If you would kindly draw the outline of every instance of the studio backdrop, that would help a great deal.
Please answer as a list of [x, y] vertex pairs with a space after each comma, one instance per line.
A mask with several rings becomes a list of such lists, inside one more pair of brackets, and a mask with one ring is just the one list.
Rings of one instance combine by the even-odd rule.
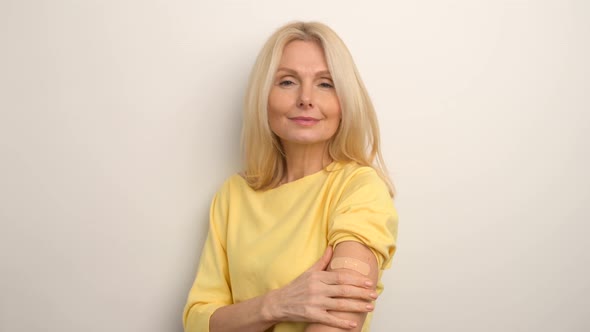
[[398, 193], [395, 202], [399, 215], [398, 249], [391, 268], [382, 275], [385, 289], [377, 303], [372, 330], [379, 332], [480, 331], [590, 331], [588, 313], [590, 248], [588, 244], [590, 188], [590, 6], [588, 1], [558, 0], [278, 1], [222, 1], [154, 0], [82, 1], [2, 0], [0, 10], [0, 332], [41, 331], [182, 332], [182, 310], [195, 274], [207, 229], [209, 203], [225, 178], [240, 170], [241, 104], [251, 66], [264, 41], [277, 27], [294, 20], [318, 20], [332, 27], [348, 45], [377, 110], [385, 159]]

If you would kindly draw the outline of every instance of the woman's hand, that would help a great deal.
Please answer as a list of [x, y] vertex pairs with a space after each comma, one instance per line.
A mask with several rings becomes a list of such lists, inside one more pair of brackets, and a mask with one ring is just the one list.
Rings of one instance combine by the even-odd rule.
[[268, 312], [272, 321], [279, 322], [289, 321], [296, 322], [318, 323], [339, 328], [349, 329], [357, 326], [357, 323], [334, 316], [327, 311], [350, 312], [368, 312], [373, 310], [371, 302], [377, 298], [374, 284], [370, 279], [339, 271], [325, 272], [334, 251], [329, 246], [322, 257], [311, 267], [288, 285], [267, 294]]

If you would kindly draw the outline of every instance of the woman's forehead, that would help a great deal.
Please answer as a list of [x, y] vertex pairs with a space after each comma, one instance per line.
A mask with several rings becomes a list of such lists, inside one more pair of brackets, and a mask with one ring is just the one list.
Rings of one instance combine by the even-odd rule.
[[285, 46], [279, 65], [279, 70], [290, 71], [297, 73], [311, 73], [316, 74], [322, 72], [329, 74], [329, 71], [323, 49], [317, 42], [296, 40], [289, 43]]

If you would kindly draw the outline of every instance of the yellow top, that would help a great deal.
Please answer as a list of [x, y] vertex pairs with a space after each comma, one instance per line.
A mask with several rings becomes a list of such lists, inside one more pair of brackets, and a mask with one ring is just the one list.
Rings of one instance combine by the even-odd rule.
[[[227, 180], [213, 199], [210, 212], [210, 228], [202, 253], [196, 278], [185, 306], [183, 320], [186, 332], [200, 332], [209, 331], [209, 318], [217, 308], [250, 299], [286, 285], [305, 271], [321, 257], [328, 245], [334, 246], [343, 241], [356, 241], [365, 244], [375, 254], [380, 270], [388, 268], [396, 248], [395, 243], [397, 232], [397, 215], [385, 184], [372, 168], [350, 163], [333, 162], [323, 170], [270, 190], [254, 191], [241, 176], [236, 174]], [[279, 323], [271, 330], [275, 332], [303, 332], [306, 323]], [[367, 331], [371, 317], [367, 316], [363, 331]], [[383, 287], [380, 281], [376, 287], [380, 294]]]

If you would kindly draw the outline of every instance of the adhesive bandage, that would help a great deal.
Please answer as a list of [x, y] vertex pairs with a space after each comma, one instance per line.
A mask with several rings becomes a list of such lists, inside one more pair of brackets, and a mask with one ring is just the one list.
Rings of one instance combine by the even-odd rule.
[[370, 268], [368, 264], [361, 261], [357, 259], [349, 257], [337, 257], [331, 260], [331, 266], [332, 269], [344, 268], [356, 271], [366, 276], [370, 273]]

